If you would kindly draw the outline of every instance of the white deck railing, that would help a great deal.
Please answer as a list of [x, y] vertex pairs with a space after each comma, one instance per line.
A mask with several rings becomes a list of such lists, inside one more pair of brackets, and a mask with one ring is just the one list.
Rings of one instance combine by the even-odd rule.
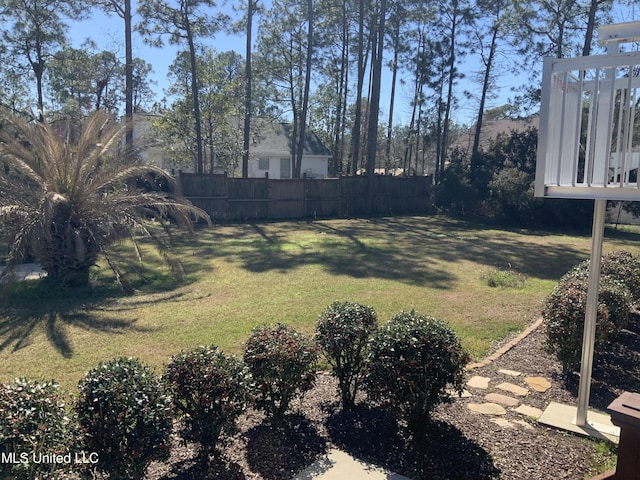
[[640, 176], [638, 172], [640, 157], [640, 52], [633, 52], [565, 59], [544, 59], [536, 180], [536, 196], [568, 198], [604, 198], [614, 200], [640, 200]]

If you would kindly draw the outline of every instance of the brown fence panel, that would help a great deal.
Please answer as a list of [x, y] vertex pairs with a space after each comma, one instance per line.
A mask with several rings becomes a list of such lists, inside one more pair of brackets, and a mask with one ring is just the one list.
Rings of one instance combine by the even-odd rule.
[[366, 215], [368, 212], [368, 178], [363, 176], [355, 176], [351, 177], [340, 177], [341, 185], [342, 214], [348, 216]]
[[232, 220], [255, 219], [264, 219], [269, 218], [269, 209], [268, 202], [270, 183], [269, 179], [255, 178], [228, 178], [228, 206], [227, 219]]
[[304, 179], [285, 179], [281, 180], [274, 180], [270, 181], [269, 196], [269, 218], [279, 219], [286, 218], [301, 218], [306, 215], [305, 206], [305, 196]]
[[306, 216], [311, 217], [336, 217], [341, 216], [341, 195], [340, 191], [342, 179], [334, 178], [336, 179], [306, 179], [305, 184], [306, 210]]
[[[430, 211], [431, 177], [402, 177], [374, 176], [372, 199], [369, 198], [369, 179], [365, 176], [353, 176], [330, 179], [305, 179], [229, 178], [225, 175], [201, 175], [181, 173], [178, 177], [179, 189], [193, 204], [205, 210], [212, 218], [220, 220], [272, 219], [314, 217], [333, 217], [358, 216], [370, 214], [424, 214]], [[368, 209], [371, 199], [373, 211]]]

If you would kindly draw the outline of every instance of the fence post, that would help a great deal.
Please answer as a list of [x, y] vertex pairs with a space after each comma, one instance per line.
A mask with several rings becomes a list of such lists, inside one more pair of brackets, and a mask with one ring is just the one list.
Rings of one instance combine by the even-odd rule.
[[223, 191], [224, 199], [223, 203], [224, 207], [224, 212], [222, 212], [222, 217], [228, 220], [231, 216], [230, 212], [229, 191], [229, 178], [226, 171], [224, 172], [223, 187]]
[[181, 196], [185, 195], [184, 194], [184, 189], [182, 183], [183, 182], [182, 171], [180, 168], [177, 173], [177, 182], [176, 180], [177, 187], [177, 191], [176, 193]]
[[269, 176], [269, 172], [265, 170], [265, 183], [266, 181], [265, 192], [266, 197], [265, 200], [265, 215], [266, 219], [270, 219], [270, 205], [271, 201]]
[[309, 212], [307, 210], [307, 204], [308, 206], [307, 199], [307, 173], [303, 173], [303, 192], [302, 196], [303, 208], [304, 216], [305, 218], [310, 216]]
[[343, 216], [342, 211], [343, 206], [342, 205], [342, 178], [344, 177], [340, 174], [338, 175], [337, 194], [337, 216], [339, 217]]

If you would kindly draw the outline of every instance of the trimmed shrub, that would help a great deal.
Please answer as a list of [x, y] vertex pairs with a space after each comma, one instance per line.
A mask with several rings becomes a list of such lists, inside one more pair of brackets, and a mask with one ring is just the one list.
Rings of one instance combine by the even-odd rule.
[[[625, 285], [631, 294], [633, 303], [640, 303], [640, 257], [624, 250], [620, 250], [604, 255], [601, 261], [601, 276], [612, 277]], [[573, 268], [566, 276], [577, 275], [579, 270], [585, 277], [588, 277], [590, 265], [590, 260], [586, 260]]]
[[39, 381], [17, 378], [12, 384], [0, 385], [0, 451], [5, 455], [14, 454], [13, 460], [0, 462], [0, 477], [8, 479], [37, 479], [56, 478], [56, 473], [62, 468], [67, 467], [69, 462], [54, 463], [40, 460], [46, 455], [68, 455], [72, 441], [70, 422], [66, 415], [65, 405], [62, 400], [58, 385], [52, 381]]
[[109, 478], [126, 479], [142, 479], [151, 461], [168, 459], [170, 450], [170, 436], [172, 429], [172, 410], [171, 399], [166, 387], [150, 368], [137, 359], [125, 358], [117, 358], [99, 365], [87, 373], [79, 383], [79, 396], [75, 405], [82, 443], [87, 450], [98, 454], [99, 460], [96, 466], [96, 470], [109, 474]]
[[[563, 277], [546, 300], [542, 314], [546, 327], [546, 347], [549, 352], [554, 354], [562, 364], [565, 374], [573, 371], [580, 365], [582, 349], [583, 334], [587, 300], [588, 284], [588, 277], [583, 270], [576, 268]], [[624, 285], [611, 277], [601, 276], [596, 320], [595, 355], [608, 342], [611, 335], [627, 325], [631, 304], [631, 295]]]
[[470, 360], [468, 353], [462, 348], [459, 338], [446, 324], [437, 319], [413, 311], [396, 314], [372, 336], [367, 357], [367, 372], [364, 383], [365, 389], [373, 401], [382, 401], [398, 411], [407, 421], [409, 429], [414, 433], [422, 431], [427, 425], [432, 411], [439, 403], [452, 401], [448, 387], [461, 395], [465, 378], [465, 366]]
[[377, 328], [377, 315], [371, 307], [349, 302], [333, 302], [319, 317], [316, 327], [316, 341], [332, 367], [332, 374], [337, 377], [342, 405], [344, 409], [352, 409], [355, 405], [355, 398], [361, 383], [363, 375], [364, 357], [370, 334]]
[[298, 395], [307, 391], [313, 387], [316, 375], [315, 370], [318, 358], [317, 347], [302, 334], [282, 324], [262, 326], [254, 328], [245, 346], [244, 359], [250, 370], [254, 380], [257, 392], [256, 406], [265, 412], [267, 416], [277, 421], [282, 419], [292, 400]]
[[201, 346], [191, 351], [172, 357], [167, 367], [166, 377], [172, 390], [175, 409], [182, 421], [180, 434], [185, 441], [194, 441], [199, 443], [201, 456], [206, 458], [216, 446], [221, 435], [235, 432], [235, 421], [251, 401], [252, 378], [248, 368], [239, 360], [231, 356], [226, 356], [217, 346]]

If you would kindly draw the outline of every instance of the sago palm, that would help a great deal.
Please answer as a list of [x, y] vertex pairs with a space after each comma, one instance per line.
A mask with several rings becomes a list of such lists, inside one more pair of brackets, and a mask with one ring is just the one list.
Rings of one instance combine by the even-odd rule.
[[158, 177], [172, 185], [171, 176], [159, 167], [144, 164], [138, 156], [122, 151], [122, 137], [126, 129], [104, 111], [98, 111], [83, 122], [78, 135], [73, 135], [68, 128], [55, 128], [47, 123], [23, 119], [5, 112], [0, 115], [0, 227], [9, 241], [8, 264], [4, 276], [10, 273], [11, 267], [29, 255], [43, 267], [50, 281], [71, 287], [88, 285], [89, 271], [100, 255], [104, 257], [122, 286], [127, 287], [116, 259], [109, 247], [119, 240], [130, 237], [138, 257], [140, 252], [134, 236], [141, 233], [155, 240], [161, 251], [167, 246], [165, 233], [169, 232], [169, 221], [191, 232], [193, 220], [201, 219], [209, 220], [206, 214], [183, 198], [155, 187]]

